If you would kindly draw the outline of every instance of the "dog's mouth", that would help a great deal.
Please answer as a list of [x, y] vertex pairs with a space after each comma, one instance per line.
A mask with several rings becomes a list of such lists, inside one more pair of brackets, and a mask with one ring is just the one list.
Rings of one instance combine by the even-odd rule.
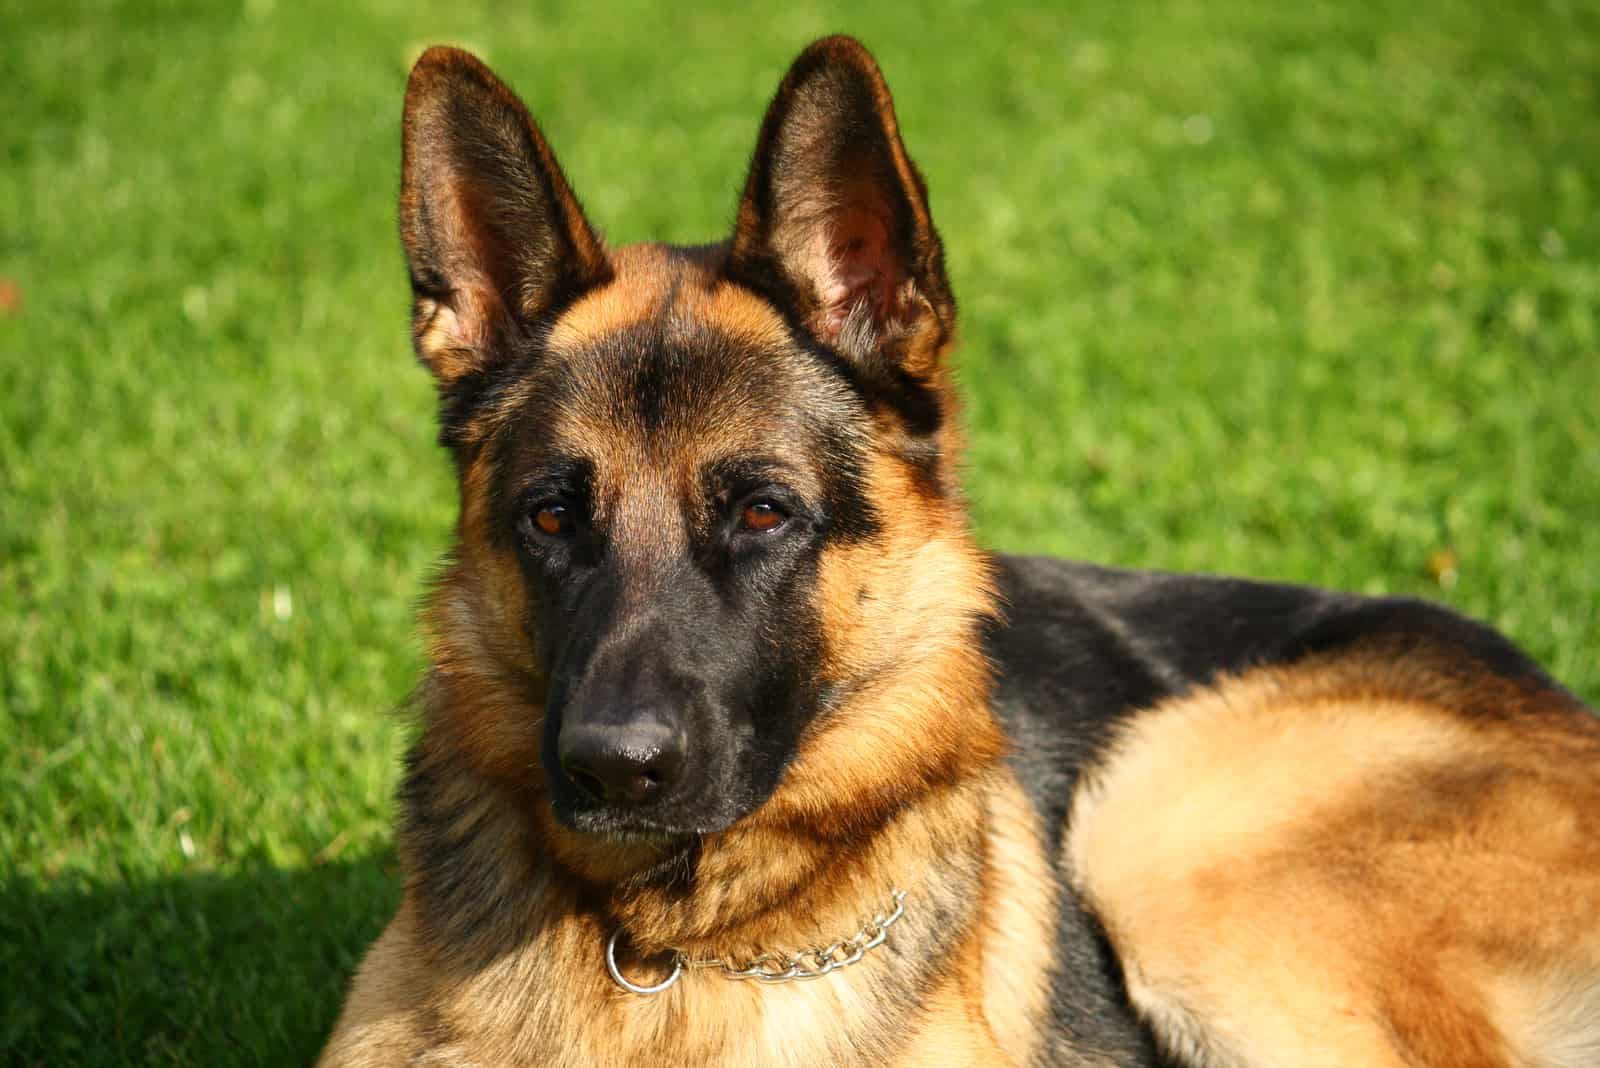
[[625, 881], [634, 885], [665, 883], [685, 878], [693, 866], [693, 857], [703, 837], [699, 831], [635, 813], [620, 813], [601, 810], [563, 812], [560, 805], [555, 806], [556, 823], [561, 830], [553, 841], [557, 857], [564, 865], [590, 879], [608, 883]]
[[631, 814], [619, 815], [599, 811], [578, 813], [565, 822], [571, 830], [606, 842], [622, 845], [668, 848], [697, 833], [691, 829], [684, 828]]
[[677, 819], [666, 814], [604, 806], [576, 807], [556, 803], [555, 812], [557, 820], [571, 831], [593, 840], [619, 845], [654, 847], [666, 850], [680, 848], [685, 842], [725, 828], [721, 825], [708, 826], [700, 822]]

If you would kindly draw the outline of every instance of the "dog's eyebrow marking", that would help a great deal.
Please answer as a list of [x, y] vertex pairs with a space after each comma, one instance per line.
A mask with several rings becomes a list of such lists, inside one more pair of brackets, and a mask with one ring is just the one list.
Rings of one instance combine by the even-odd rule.
[[765, 483], [784, 483], [798, 490], [810, 489], [813, 479], [809, 473], [771, 456], [737, 456], [716, 459], [704, 465], [702, 469], [704, 482], [712, 489], [747, 486]]
[[513, 491], [513, 496], [519, 499], [527, 499], [537, 495], [562, 492], [569, 493], [586, 494], [592, 484], [594, 472], [592, 463], [585, 458], [565, 455], [558, 455], [547, 460], [537, 468], [523, 474]]

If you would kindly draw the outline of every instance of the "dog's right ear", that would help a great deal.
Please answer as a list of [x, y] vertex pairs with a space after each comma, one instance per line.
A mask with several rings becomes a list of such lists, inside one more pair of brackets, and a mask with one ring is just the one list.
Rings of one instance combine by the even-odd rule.
[[815, 42], [798, 57], [782, 81], [763, 122], [739, 209], [727, 270], [734, 279], [769, 296], [813, 336], [877, 377], [901, 374], [924, 380], [935, 375], [954, 327], [955, 304], [943, 266], [942, 246], [929, 212], [925, 184], [905, 151], [887, 82], [872, 55], [856, 40], [836, 35]]
[[406, 93], [402, 129], [402, 182], [399, 217], [414, 298], [413, 333], [418, 356], [444, 386], [507, 355], [515, 338], [585, 290], [609, 279], [611, 270], [601, 242], [590, 227], [551, 150], [521, 101], [474, 56], [456, 49], [436, 47], [425, 52], [411, 71]]

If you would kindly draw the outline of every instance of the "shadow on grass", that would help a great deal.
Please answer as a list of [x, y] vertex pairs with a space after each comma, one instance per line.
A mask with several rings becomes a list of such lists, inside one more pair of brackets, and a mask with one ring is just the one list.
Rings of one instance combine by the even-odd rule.
[[0, 892], [0, 1061], [17, 1065], [184, 1064], [310, 1064], [331, 1027], [353, 969], [398, 903], [399, 879], [391, 853], [288, 872], [263, 863], [225, 874], [44, 887], [8, 880]]

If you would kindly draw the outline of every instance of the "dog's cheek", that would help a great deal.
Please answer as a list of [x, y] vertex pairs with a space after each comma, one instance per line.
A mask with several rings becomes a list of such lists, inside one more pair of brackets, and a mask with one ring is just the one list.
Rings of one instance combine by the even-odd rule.
[[949, 501], [926, 493], [919, 473], [900, 461], [880, 455], [866, 466], [867, 492], [878, 518], [876, 532], [864, 539], [841, 540], [825, 546], [818, 560], [814, 600], [821, 640], [820, 666], [825, 677], [834, 685], [854, 687], [878, 673], [886, 663], [902, 661], [942, 625], [949, 595], [945, 580], [951, 568], [947, 558], [959, 539], [953, 539]]
[[811, 819], [837, 802], [845, 782], [859, 816], [895, 803], [908, 782], [953, 781], [964, 769], [981, 766], [998, 753], [1002, 745], [993, 722], [970, 712], [987, 695], [988, 673], [977, 639], [977, 626], [993, 611], [992, 586], [984, 557], [970, 545], [957, 503], [922, 490], [916, 473], [904, 462], [880, 456], [868, 468], [871, 497], [882, 521], [872, 537], [830, 545], [819, 557], [815, 599], [823, 641], [820, 670], [841, 698], [837, 706], [818, 722], [788, 773], [773, 816]]
[[435, 706], [447, 710], [447, 727], [481, 769], [501, 779], [523, 781], [538, 764], [545, 684], [535, 654], [534, 611], [518, 556], [493, 535], [489, 463], [481, 460], [465, 473], [462, 485], [463, 508], [456, 557], [435, 586], [427, 614], [430, 658], [436, 667], [435, 684], [448, 689], [450, 700]]

